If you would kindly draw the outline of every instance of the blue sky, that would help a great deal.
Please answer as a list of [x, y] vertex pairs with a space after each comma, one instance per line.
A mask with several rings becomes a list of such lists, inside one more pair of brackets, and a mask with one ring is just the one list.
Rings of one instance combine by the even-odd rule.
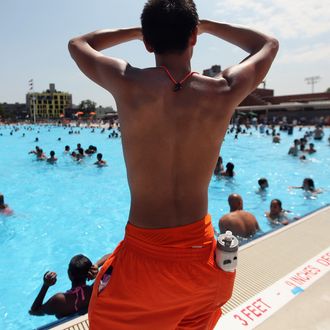
[[[43, 0], [0, 0], [0, 7], [0, 75], [1, 79], [0, 102], [25, 102], [25, 95], [28, 90], [28, 80], [33, 78], [35, 91], [42, 91], [48, 88], [49, 83], [55, 83], [57, 89], [71, 93], [75, 104], [85, 99], [91, 99], [101, 106], [116, 105], [110, 94], [81, 74], [67, 51], [67, 42], [72, 37], [98, 29], [126, 27], [139, 25], [139, 19], [145, 0], [59, 0], [55, 1]], [[200, 18], [204, 18], [232, 23], [243, 24], [273, 35], [280, 40], [280, 51], [266, 79], [266, 87], [274, 89], [276, 95], [311, 92], [311, 86], [304, 81], [306, 77], [319, 76], [320, 80], [314, 85], [315, 92], [324, 92], [330, 85], [330, 8], [328, 0], [211, 0], [195, 0]], [[202, 34], [195, 49], [192, 65], [193, 71], [200, 71], [218, 63], [225, 68], [242, 60], [246, 55], [243, 51], [212, 36]], [[145, 51], [142, 42], [135, 41], [104, 52], [110, 55], [123, 58], [138, 67], [154, 66], [153, 56]]]

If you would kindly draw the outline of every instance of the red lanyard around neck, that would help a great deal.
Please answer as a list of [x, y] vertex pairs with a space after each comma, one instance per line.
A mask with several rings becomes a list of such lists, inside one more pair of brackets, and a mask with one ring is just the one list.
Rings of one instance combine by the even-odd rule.
[[167, 74], [171, 81], [173, 82], [174, 86], [173, 91], [176, 92], [182, 89], [183, 86], [182, 85], [186, 80], [196, 72], [190, 72], [181, 80], [180, 81], [176, 81], [172, 75], [169, 71], [166, 66], [160, 66]]

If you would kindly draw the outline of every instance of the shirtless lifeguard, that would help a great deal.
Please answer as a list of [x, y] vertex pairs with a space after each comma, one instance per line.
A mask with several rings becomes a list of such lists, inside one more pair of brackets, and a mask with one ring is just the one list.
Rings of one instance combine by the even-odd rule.
[[[96, 31], [72, 39], [69, 44], [70, 53], [82, 72], [93, 81], [110, 92], [116, 101], [121, 129], [123, 148], [131, 197], [130, 211], [124, 239], [104, 265], [96, 280], [89, 310], [89, 318], [91, 329], [207, 329], [213, 328], [221, 314], [221, 307], [231, 296], [235, 273], [226, 273], [219, 269], [214, 262], [215, 241], [213, 228], [208, 211], [208, 186], [216, 164], [224, 135], [236, 106], [260, 84], [270, 68], [278, 49], [277, 40], [262, 33], [245, 27], [199, 19], [194, 2], [190, 0], [150, 0], [145, 5], [141, 18], [142, 27]], [[242, 48], [248, 55], [242, 62], [227, 69], [214, 78], [207, 77], [191, 72], [191, 58], [199, 34], [209, 34]], [[148, 52], [154, 53], [156, 66], [142, 69], [132, 66], [124, 60], [104, 55], [101, 51], [132, 40], [142, 40]]]

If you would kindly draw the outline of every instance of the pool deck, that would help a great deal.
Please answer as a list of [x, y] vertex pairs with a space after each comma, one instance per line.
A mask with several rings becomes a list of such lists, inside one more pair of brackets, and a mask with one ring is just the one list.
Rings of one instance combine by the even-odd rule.
[[[329, 311], [330, 299], [330, 205], [291, 224], [242, 246], [239, 251], [239, 260], [235, 285], [232, 297], [223, 308], [223, 315], [214, 329], [234, 330], [257, 328], [261, 330], [283, 329], [292, 330], [321, 330], [330, 328], [330, 315]], [[87, 314], [59, 324], [52, 324], [38, 329], [70, 330], [85, 330], [89, 329]]]

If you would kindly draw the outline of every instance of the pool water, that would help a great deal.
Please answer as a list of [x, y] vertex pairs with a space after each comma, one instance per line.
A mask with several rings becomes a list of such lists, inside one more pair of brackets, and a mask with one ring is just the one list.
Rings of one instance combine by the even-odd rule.
[[[67, 265], [73, 255], [83, 253], [93, 261], [112, 251], [123, 236], [129, 209], [129, 192], [120, 139], [108, 138], [110, 131], [96, 128], [94, 132], [88, 128], [73, 128], [81, 134], [69, 134], [69, 128], [44, 126], [39, 126], [30, 131], [25, 125], [10, 135], [14, 127], [0, 126], [0, 190], [5, 196], [6, 201], [14, 211], [14, 215], [9, 217], [0, 216], [0, 261], [1, 265], [0, 274], [1, 297], [0, 302], [0, 329], [33, 329], [56, 319], [52, 316], [37, 317], [28, 315], [28, 311], [42, 284], [43, 274], [48, 270], [56, 271], [58, 276], [56, 285], [49, 289], [46, 299], [56, 292], [64, 291], [70, 288], [70, 283], [67, 277]], [[326, 129], [325, 138], [321, 141], [310, 140], [318, 151], [303, 162], [286, 154], [294, 138], [300, 138], [308, 128], [299, 131], [296, 127], [293, 136], [281, 131], [281, 144], [273, 144], [271, 136], [266, 136], [253, 129], [235, 139], [233, 134], [226, 135], [221, 154], [225, 164], [230, 161], [234, 163], [236, 175], [233, 179], [222, 179], [212, 178], [209, 189], [209, 211], [213, 219], [213, 225], [217, 228], [218, 219], [229, 210], [226, 197], [231, 193], [238, 192], [244, 199], [244, 209], [255, 214], [263, 232], [273, 231], [264, 216], [264, 212], [269, 209], [270, 199], [277, 198], [282, 200], [283, 208], [291, 211], [290, 217], [300, 217], [329, 203], [330, 199], [330, 148], [327, 139], [330, 133], [330, 129]], [[74, 150], [79, 142], [85, 150], [89, 145], [95, 145], [108, 163], [109, 167], [99, 168], [93, 165], [97, 156], [88, 157], [80, 164], [73, 161], [70, 156], [63, 153], [64, 145], [69, 145]], [[288, 186], [300, 186], [304, 177], [310, 177], [314, 179], [316, 186], [324, 189], [323, 193], [316, 196], [307, 196], [300, 190], [289, 190]], [[34, 155], [27, 153], [39, 145], [47, 155], [53, 149], [59, 159], [57, 164], [51, 165], [44, 162], [36, 161]], [[267, 193], [262, 195], [256, 193], [258, 189], [257, 179], [265, 176], [270, 184]], [[37, 136], [40, 142], [34, 142]]]

